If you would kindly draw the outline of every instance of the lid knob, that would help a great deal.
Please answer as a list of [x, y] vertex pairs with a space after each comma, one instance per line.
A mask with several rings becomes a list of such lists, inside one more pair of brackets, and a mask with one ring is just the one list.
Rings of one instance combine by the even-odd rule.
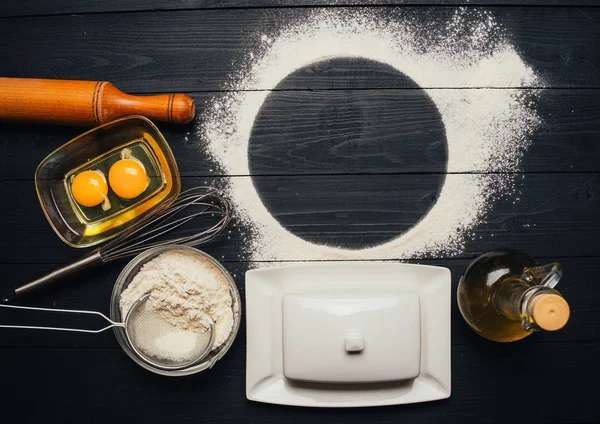
[[363, 336], [358, 333], [351, 333], [346, 336], [345, 341], [345, 348], [348, 353], [355, 353], [360, 352], [364, 349], [365, 345]]

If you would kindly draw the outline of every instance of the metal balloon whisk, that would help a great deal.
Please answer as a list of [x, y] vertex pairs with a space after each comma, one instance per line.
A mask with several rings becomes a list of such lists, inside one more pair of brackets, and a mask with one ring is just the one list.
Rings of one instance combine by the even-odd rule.
[[[197, 246], [211, 240], [221, 233], [231, 220], [231, 206], [220, 190], [212, 187], [196, 187], [182, 192], [172, 205], [152, 216], [145, 221], [120, 235], [106, 244], [81, 258], [17, 288], [2, 298], [2, 302], [9, 302], [17, 298], [34, 291], [70, 274], [93, 265], [105, 263], [113, 260], [136, 255], [150, 248], [170, 244], [177, 244], [191, 246]], [[202, 218], [200, 224], [184, 231], [184, 226], [198, 218]], [[165, 239], [165, 235], [179, 229], [181, 236]]]
[[[197, 187], [182, 192], [174, 203], [152, 220], [117, 237], [98, 250], [104, 262], [112, 260], [136, 255], [150, 248], [171, 244], [177, 244], [191, 246], [196, 246], [204, 243], [214, 238], [227, 226], [231, 219], [231, 211], [229, 203], [222, 195], [219, 190], [211, 187]], [[203, 217], [217, 217], [217, 221], [211, 220], [212, 225], [193, 229], [190, 234], [166, 240], [161, 240], [162, 236], [195, 219]]]

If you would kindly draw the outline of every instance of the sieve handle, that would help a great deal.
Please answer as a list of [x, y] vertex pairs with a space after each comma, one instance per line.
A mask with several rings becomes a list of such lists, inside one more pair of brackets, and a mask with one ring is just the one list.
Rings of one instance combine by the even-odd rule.
[[124, 323], [121, 323], [113, 321], [103, 314], [99, 312], [95, 311], [60, 309], [51, 308], [31, 307], [1, 304], [0, 305], [3, 308], [49, 312], [53, 312], [88, 315], [95, 315], [99, 316], [109, 323], [109, 325], [97, 330], [82, 329], [76, 328], [41, 326], [4, 325], [0, 325], [0, 328], [29, 329], [43, 330], [64, 331], [71, 332], [92, 333], [94, 334], [99, 333], [114, 327], [124, 327]]

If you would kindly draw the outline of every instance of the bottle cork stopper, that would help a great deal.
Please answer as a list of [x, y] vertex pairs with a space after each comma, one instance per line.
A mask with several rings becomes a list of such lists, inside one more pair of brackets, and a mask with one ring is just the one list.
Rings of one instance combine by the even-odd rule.
[[560, 329], [565, 326], [569, 319], [570, 315], [570, 309], [568, 304], [564, 298], [556, 294], [539, 294], [532, 299], [531, 309], [531, 313], [537, 325], [544, 330], [551, 331], [555, 331]]

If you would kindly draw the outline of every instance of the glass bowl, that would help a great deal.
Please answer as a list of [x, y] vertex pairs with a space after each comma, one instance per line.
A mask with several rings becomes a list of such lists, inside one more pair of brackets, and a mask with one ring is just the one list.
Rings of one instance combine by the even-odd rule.
[[220, 359], [224, 356], [231, 346], [238, 332], [241, 319], [241, 299], [235, 282], [227, 270], [213, 257], [195, 248], [179, 245], [168, 245], [150, 249], [133, 258], [119, 275], [112, 292], [110, 308], [110, 318], [117, 323], [123, 321], [119, 303], [121, 294], [128, 286], [144, 264], [165, 252], [174, 251], [181, 251], [193, 254], [209, 262], [219, 270], [229, 283], [232, 298], [233, 318], [233, 325], [230, 335], [224, 343], [205, 357], [202, 361], [186, 368], [177, 370], [166, 370], [154, 367], [140, 358], [131, 347], [122, 327], [117, 327], [113, 329], [118, 342], [127, 355], [135, 362], [142, 367], [157, 374], [168, 376], [182, 376], [194, 374], [210, 368]]
[[[169, 206], [177, 197], [181, 188], [179, 172], [173, 153], [163, 136], [151, 121], [141, 116], [129, 116], [99, 126], [76, 137], [53, 152], [40, 163], [35, 174], [35, 186], [42, 209], [50, 224], [59, 237], [67, 244], [73, 247], [89, 247], [105, 241], [116, 236], [127, 229]], [[141, 162], [147, 174], [148, 185], [140, 195], [133, 199], [120, 199], [110, 188], [108, 194], [110, 209], [104, 210], [101, 205], [86, 208], [78, 204], [71, 192], [71, 179], [80, 172], [87, 170], [99, 171], [106, 177], [111, 166], [122, 157], [125, 151], [134, 158]]]

